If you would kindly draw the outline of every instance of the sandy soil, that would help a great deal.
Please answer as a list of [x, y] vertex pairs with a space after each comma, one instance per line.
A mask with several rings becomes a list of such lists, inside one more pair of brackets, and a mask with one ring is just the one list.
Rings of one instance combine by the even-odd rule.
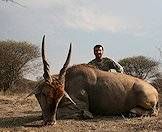
[[23, 96], [11, 96], [7, 95], [7, 96], [0, 95], [0, 131], [18, 131], [22, 132], [22, 131], [26, 132], [28, 131], [37, 132], [46, 131], [65, 132], [63, 131], [70, 132], [94, 131], [98, 132], [111, 131], [109, 132], [116, 131], [150, 131], [162, 131], [162, 114], [160, 111], [159, 116], [155, 117], [145, 117], [131, 118], [127, 118], [120, 116], [116, 116], [102, 117], [98, 116], [93, 119], [84, 120], [74, 119], [57, 119], [57, 123], [56, 125], [43, 127], [40, 125], [42, 123], [41, 116], [41, 110], [37, 101], [34, 96], [32, 96], [27, 99], [23, 100]]

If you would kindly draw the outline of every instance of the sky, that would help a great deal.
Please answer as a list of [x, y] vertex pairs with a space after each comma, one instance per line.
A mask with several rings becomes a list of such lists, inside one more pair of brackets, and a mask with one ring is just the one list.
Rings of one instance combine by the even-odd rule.
[[26, 41], [41, 47], [41, 43], [43, 35], [46, 35], [46, 41], [45, 41], [49, 64], [50, 64], [52, 73], [58, 73], [65, 61], [70, 43], [72, 43], [72, 56], [70, 64], [71, 65], [82, 63], [87, 63], [91, 60], [94, 59], [93, 50], [94, 45], [98, 44], [102, 44], [104, 48], [104, 55], [118, 61], [123, 58], [141, 55], [152, 58], [156, 60], [160, 60], [160, 55], [158, 48], [162, 48], [162, 0], [14, 0], [25, 7], [13, 3], [0, 0], [0, 40], [5, 40], [10, 39], [18, 41]]

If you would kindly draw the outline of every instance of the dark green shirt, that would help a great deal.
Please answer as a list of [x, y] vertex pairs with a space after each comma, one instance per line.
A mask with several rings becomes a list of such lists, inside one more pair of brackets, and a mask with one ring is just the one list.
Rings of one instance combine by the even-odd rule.
[[123, 73], [123, 67], [118, 63], [109, 58], [105, 57], [106, 58], [103, 58], [101, 62], [99, 62], [95, 59], [94, 59], [87, 64], [89, 64], [94, 66], [98, 69], [105, 71], [111, 71], [109, 70], [114, 69], [118, 72]]

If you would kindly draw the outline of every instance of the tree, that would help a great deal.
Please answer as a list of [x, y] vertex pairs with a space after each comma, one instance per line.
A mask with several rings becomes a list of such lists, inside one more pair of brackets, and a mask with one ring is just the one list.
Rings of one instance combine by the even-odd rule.
[[39, 49], [38, 47], [29, 43], [25, 42], [19, 42], [13, 41], [7, 40], [9, 41], [0, 41], [0, 79], [0, 89], [4, 91], [4, 92], [8, 89], [12, 88], [15, 83], [21, 79], [22, 79], [24, 73], [26, 73], [30, 71], [31, 69], [31, 64], [40, 56]]
[[160, 92], [162, 92], [162, 76], [160, 77], [159, 77], [153, 80], [151, 84]]
[[[158, 78], [156, 78], [152, 81], [152, 85], [158, 89], [159, 92], [162, 92], [162, 72]], [[162, 59], [162, 51], [161, 48], [157, 48], [159, 52], [159, 57], [160, 57], [159, 62], [161, 62]], [[162, 65], [160, 65], [161, 67]], [[160, 63], [161, 64], [161, 63]]]
[[151, 59], [147, 57], [141, 56], [137, 56], [135, 57], [131, 57], [125, 58], [119, 61], [119, 62], [124, 68], [124, 72], [129, 75], [137, 77], [144, 80], [148, 80], [152, 79], [151, 80], [156, 78], [160, 75], [159, 68], [159, 62]]

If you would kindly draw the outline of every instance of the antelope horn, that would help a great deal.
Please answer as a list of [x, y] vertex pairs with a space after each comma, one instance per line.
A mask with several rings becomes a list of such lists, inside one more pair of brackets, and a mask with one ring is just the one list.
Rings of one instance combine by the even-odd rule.
[[66, 71], [70, 62], [71, 54], [71, 50], [72, 44], [70, 42], [70, 45], [68, 55], [62, 69], [60, 71], [59, 76], [59, 80], [61, 80], [62, 81], [64, 77]]
[[44, 49], [45, 49], [44, 46], [45, 48], [44, 44], [45, 40], [45, 35], [43, 36], [42, 45], [42, 59], [44, 68], [44, 72], [43, 76], [45, 80], [45, 82], [47, 82], [51, 83], [52, 81], [50, 74], [49, 75], [50, 72], [49, 68], [50, 68], [48, 63], [47, 60]]

